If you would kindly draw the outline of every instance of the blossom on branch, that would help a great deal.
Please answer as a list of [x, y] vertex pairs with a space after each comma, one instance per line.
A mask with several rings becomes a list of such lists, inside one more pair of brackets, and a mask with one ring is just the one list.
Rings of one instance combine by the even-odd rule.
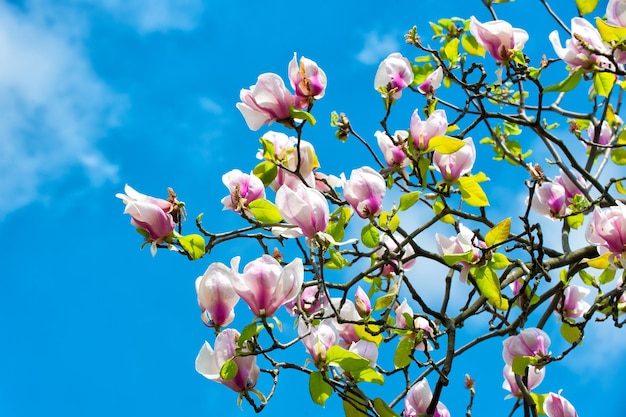
[[195, 283], [198, 301], [198, 303], [203, 313], [203, 318], [206, 324], [219, 328], [226, 326], [232, 322], [235, 316], [234, 308], [240, 298], [233, 287], [232, 282], [234, 271], [221, 263], [217, 262], [211, 264], [207, 269], [203, 275], [197, 278]]
[[525, 30], [517, 28], [513, 28], [511, 24], [503, 20], [496, 20], [484, 23], [479, 22], [474, 16], [470, 16], [470, 31], [476, 40], [498, 63], [506, 61], [510, 58], [512, 50], [521, 50], [529, 38], [528, 34]]
[[428, 93], [434, 94], [437, 89], [441, 86], [443, 79], [443, 70], [441, 66], [438, 66], [435, 70], [426, 77], [425, 81], [420, 84], [417, 88], [420, 93], [425, 94], [430, 94]]
[[[256, 385], [260, 371], [260, 369], [256, 363], [256, 356], [252, 355], [238, 356], [238, 340], [240, 333], [234, 329], [226, 329], [217, 335], [214, 350], [209, 343], [205, 342], [197, 356], [195, 363], [196, 371], [208, 379], [222, 384], [237, 392], [243, 392], [254, 387]], [[233, 360], [237, 367], [237, 374], [231, 379], [223, 379], [220, 375], [221, 367], [229, 360]], [[243, 352], [248, 352], [245, 347]]]
[[122, 199], [125, 205], [124, 214], [129, 214], [131, 217], [131, 224], [136, 227], [145, 231], [151, 241], [158, 242], [170, 235], [175, 227], [175, 223], [171, 214], [172, 203], [165, 200], [148, 196], [138, 192], [128, 185], [124, 189], [126, 194], [118, 193], [116, 197]]
[[486, 244], [482, 241], [478, 239], [473, 231], [462, 224], [459, 224], [459, 233], [455, 236], [448, 238], [437, 233], [435, 236], [439, 252], [443, 257], [450, 256], [468, 254], [467, 259], [457, 261], [463, 266], [459, 278], [461, 282], [466, 283], [468, 274], [471, 267], [479, 262], [482, 256], [481, 248], [486, 248]]
[[574, 17], [571, 21], [571, 26], [572, 38], [567, 40], [564, 47], [562, 47], [558, 31], [556, 30], [550, 33], [549, 38], [557, 55], [570, 66], [572, 70], [576, 70], [580, 68], [587, 70], [591, 70], [595, 66], [600, 67], [604, 67], [608, 65], [607, 58], [598, 54], [607, 54], [610, 52], [607, 46], [603, 42], [599, 32], [593, 25], [583, 18], [579, 17]]
[[[517, 382], [511, 366], [507, 364], [504, 366], [503, 371], [504, 381], [501, 388], [511, 392], [511, 394], [506, 396], [505, 399], [512, 398], [522, 398], [523, 394]], [[529, 364], [528, 369], [527, 388], [529, 392], [541, 384], [545, 376], [545, 367], [537, 368]]]
[[465, 145], [455, 152], [450, 154], [441, 154], [435, 150], [433, 157], [433, 162], [436, 168], [442, 175], [446, 182], [454, 183], [462, 176], [470, 172], [476, 159], [476, 150], [472, 138], [470, 137], [464, 139]]
[[308, 103], [308, 98], [321, 99], [324, 95], [327, 82], [326, 75], [322, 69], [313, 61], [302, 56], [298, 62], [297, 55], [295, 52], [294, 57], [290, 62], [288, 68], [288, 76], [292, 87], [295, 91], [297, 99], [300, 100], [299, 107], [304, 108]]
[[386, 183], [382, 175], [370, 167], [366, 166], [352, 171], [350, 179], [344, 183], [344, 196], [347, 201], [361, 218], [365, 218], [374, 217], [380, 214], [382, 210], [382, 201], [386, 193]]
[[544, 402], [543, 407], [545, 414], [549, 417], [579, 417], [575, 409], [571, 403], [566, 399], [560, 395], [560, 392], [557, 394], [550, 392], [546, 398]]
[[626, 1], [622, 0], [609, 0], [606, 10], [607, 23], [616, 26], [622, 27], [626, 27]]
[[269, 124], [275, 121], [285, 121], [290, 119], [290, 106], [296, 106], [296, 99], [286, 87], [281, 77], [273, 73], [264, 73], [259, 76], [256, 84], [247, 89], [240, 90], [240, 102], [235, 105], [244, 117], [247, 124], [250, 129], [256, 131], [264, 125]]
[[409, 165], [410, 161], [405, 151], [408, 134], [407, 130], [397, 130], [393, 136], [396, 142], [384, 132], [380, 131], [376, 131], [374, 134], [377, 140], [379, 147], [383, 153], [385, 161], [388, 167], [398, 167], [403, 168]]
[[521, 331], [519, 334], [509, 337], [503, 341], [503, 350], [502, 354], [506, 364], [512, 365], [514, 358], [520, 356], [545, 356], [549, 354], [548, 349], [551, 343], [549, 336], [542, 330], [538, 328], [528, 328]]
[[[389, 93], [393, 92], [392, 98], [395, 100], [400, 98], [402, 94], [402, 90], [406, 88], [413, 82], [414, 76], [410, 61], [397, 52], [391, 54], [380, 63], [374, 81], [374, 87], [377, 91], [382, 87], [386, 88]], [[385, 93], [380, 95], [386, 97]]]
[[316, 366], [321, 366], [326, 360], [326, 353], [328, 349], [336, 344], [337, 340], [337, 335], [333, 327], [328, 324], [324, 321], [316, 326], [310, 326], [300, 319], [298, 325], [298, 335], [301, 339]]
[[232, 210], [236, 212], [240, 212], [245, 209], [249, 203], [255, 200], [265, 198], [265, 188], [262, 181], [257, 177], [251, 173], [247, 174], [237, 169], [233, 169], [222, 176], [222, 181], [229, 190], [230, 194], [222, 199], [221, 201], [224, 206], [223, 210]]
[[292, 237], [304, 235], [309, 238], [314, 237], [317, 233], [326, 231], [330, 215], [328, 203], [322, 193], [315, 189], [308, 187], [300, 183], [293, 189], [284, 184], [276, 193], [276, 206], [286, 222], [297, 227], [291, 230], [285, 230], [281, 232], [282, 235]]
[[616, 200], [616, 206], [612, 206], [606, 209], [602, 209], [598, 207], [595, 208], [593, 213], [585, 235], [588, 242], [598, 247], [598, 251], [600, 255], [610, 252], [615, 257], [622, 262], [622, 266], [624, 266], [625, 257], [623, 255], [626, 250], [626, 205]]
[[410, 132], [415, 148], [422, 152], [426, 151], [428, 148], [430, 139], [436, 136], [444, 135], [446, 133], [448, 126], [447, 116], [444, 110], [436, 110], [430, 114], [426, 120], [422, 121], [420, 117], [417, 108], [411, 116], [410, 125]]
[[[432, 400], [432, 392], [426, 379], [422, 379], [410, 388], [405, 398], [404, 405], [405, 403], [404, 414], [405, 417], [418, 417], [426, 414], [428, 408]], [[446, 406], [442, 403], [438, 402], [434, 413], [434, 417], [450, 417], [450, 414]]]
[[559, 301], [559, 303], [555, 311], [555, 314], [560, 315], [563, 310], [563, 316], [567, 318], [580, 318], [589, 310], [590, 306], [584, 299], [591, 291], [589, 288], [581, 286], [570, 285], [563, 291], [563, 296]]
[[245, 265], [242, 275], [238, 273], [240, 257], [232, 258], [231, 265], [233, 272], [231, 276], [233, 286], [238, 295], [247, 303], [253, 314], [259, 317], [270, 317], [283, 305], [297, 296], [302, 286], [304, 275], [302, 260], [297, 258], [283, 268], [274, 257], [264, 254], [263, 256]]

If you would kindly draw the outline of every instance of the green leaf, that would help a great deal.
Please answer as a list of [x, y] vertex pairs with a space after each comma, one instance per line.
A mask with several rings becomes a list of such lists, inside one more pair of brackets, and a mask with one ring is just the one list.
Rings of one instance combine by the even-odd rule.
[[387, 294], [378, 298], [377, 298], [374, 304], [373, 310], [376, 311], [383, 310], [393, 303], [397, 296], [397, 294]]
[[626, 194], [626, 188], [623, 183], [622, 181], [618, 181], [615, 183], [616, 189], [617, 191], [622, 194]]
[[581, 336], [581, 332], [579, 328], [566, 322], [563, 322], [560, 329], [560, 332], [564, 339], [569, 343], [573, 343], [577, 341]]
[[352, 371], [351, 374], [355, 382], [363, 382], [374, 383], [380, 385], [384, 385], [384, 376], [372, 368], [369, 367], [362, 370], [356, 371]]
[[332, 394], [332, 388], [329, 383], [325, 381], [323, 376], [321, 372], [317, 371], [313, 372], [309, 375], [309, 391], [313, 402], [319, 405], [324, 406], [325, 403]]
[[380, 398], [374, 398], [373, 403], [374, 407], [380, 417], [399, 417], [401, 416], [394, 411], [394, 410], [389, 407], [385, 401]]
[[546, 415], [545, 411], [544, 410], [544, 403], [549, 394], [539, 394], [531, 392], [530, 393], [531, 397], [535, 403], [538, 416], [539, 415]]
[[369, 360], [353, 352], [351, 352], [337, 345], [334, 345], [329, 348], [326, 353], [326, 364], [330, 364], [339, 366], [346, 371], [350, 372], [363, 370], [369, 367]]
[[[445, 207], [444, 203], [440, 200], [436, 200], [433, 204], [433, 210], [436, 215], [438, 215]], [[449, 224], [455, 224], [455, 222], [454, 217], [450, 214], [448, 214], [439, 219], [443, 222]]]
[[231, 380], [237, 375], [238, 371], [238, 366], [233, 357], [229, 359], [225, 361], [220, 370], [220, 377], [224, 380]]
[[252, 213], [258, 222], [271, 224], [278, 223], [283, 220], [283, 218], [278, 209], [273, 203], [268, 200], [264, 199], [258, 199], [249, 203], [248, 206], [249, 209]]
[[189, 255], [193, 261], [202, 258], [205, 253], [205, 243], [204, 239], [201, 235], [195, 234], [183, 236], [178, 237], [178, 241], [181, 246]]
[[427, 176], [431, 162], [431, 161], [428, 157], [424, 156], [419, 159], [418, 164], [418, 170], [420, 178], [420, 183], [423, 189], [424, 188], [425, 188], [427, 184]]
[[470, 206], [479, 207], [489, 206], [490, 205], [487, 197], [483, 189], [473, 177], [461, 177], [457, 182], [458, 187], [461, 192], [463, 200]]
[[379, 232], [374, 225], [368, 224], [362, 229], [361, 234], [361, 240], [364, 245], [369, 248], [374, 248], [378, 247], [380, 241], [380, 237]]
[[594, 286], [595, 282], [595, 276], [584, 270], [582, 270], [578, 273], [583, 283], [589, 286]]
[[361, 324], [354, 325], [354, 329], [357, 335], [360, 339], [375, 343], [378, 347], [384, 338], [380, 332], [380, 326], [373, 324], [369, 324], [365, 325]]
[[514, 373], [521, 376], [525, 376], [526, 368], [530, 365], [536, 363], [535, 357], [530, 356], [517, 356], [513, 358], [511, 366]]
[[430, 139], [426, 153], [436, 151], [440, 154], [451, 154], [457, 151], [462, 148], [465, 144], [465, 142], [459, 139], [448, 136], [443, 135], [439, 135], [434, 137]]
[[581, 14], [582, 15], [586, 15], [594, 11], [598, 4], [598, 0], [576, 0], [576, 4], [578, 9]]
[[412, 360], [410, 355], [412, 354], [415, 345], [413, 340], [409, 337], [400, 339], [400, 340], [394, 354], [394, 365], [396, 369], [406, 368], [411, 362]]
[[608, 268], [611, 264], [609, 261], [609, 256], [612, 255], [608, 252], [604, 254], [592, 259], [587, 259], [587, 264], [591, 267], [597, 269], [604, 269]]
[[269, 140], [262, 137], [258, 140], [261, 142], [263, 149], [263, 158], [267, 160], [268, 161], [274, 161], [275, 157], [275, 147], [273, 142]]
[[247, 325], [243, 328], [239, 338], [238, 339], [238, 346], [243, 348], [243, 343], [248, 340], [249, 340], [258, 335], [263, 326], [254, 322]]
[[346, 417], [370, 417], [365, 406], [363, 403], [364, 400], [351, 391], [346, 391], [346, 396], [351, 400], [343, 400], [344, 413]]
[[510, 217], [503, 220], [488, 231], [485, 236], [485, 242], [488, 247], [493, 247], [498, 245], [508, 239], [510, 233], [511, 221]]
[[510, 266], [510, 262], [508, 259], [504, 254], [498, 253], [493, 253], [492, 258], [489, 264], [490, 267], [496, 270], [500, 270], [506, 268], [509, 264]]
[[274, 163], [267, 161], [263, 161], [256, 166], [253, 171], [253, 174], [260, 179], [266, 187], [271, 184], [276, 177], [277, 176], [278, 168]]
[[578, 214], [567, 216], [566, 219], [569, 226], [573, 229], [578, 229], [584, 222], [584, 214], [582, 213], [578, 213]]
[[442, 49], [445, 58], [449, 60], [453, 64], [457, 62], [459, 58], [459, 52], [458, 50], [460, 41], [457, 37], [449, 41]]
[[399, 205], [398, 210], [403, 211], [407, 210], [408, 209], [414, 205], [419, 199], [421, 192], [422, 191], [415, 191], [407, 194], [403, 194], [400, 198], [400, 202]]
[[290, 106], [289, 111], [291, 117], [295, 119], [298, 119], [309, 122], [313, 127], [316, 123], [316, 121], [312, 114], [308, 112], [296, 109], [294, 106]]
[[601, 274], [598, 278], [598, 280], [601, 285], [609, 283], [613, 281], [615, 277], [617, 271], [614, 269], [610, 269], [606, 268]]
[[392, 233], [396, 231], [398, 228], [400, 224], [400, 217], [396, 214], [394, 214], [391, 218], [389, 222], [389, 229]]
[[345, 228], [351, 216], [352, 212], [349, 207], [340, 207], [333, 212], [330, 217], [330, 221], [326, 230], [326, 233], [330, 234], [336, 242], [341, 242], [344, 238], [345, 232]]
[[476, 282], [476, 284], [481, 294], [496, 308], [502, 310], [508, 309], [508, 300], [502, 296], [498, 277], [494, 269], [488, 266], [484, 267], [474, 269], [474, 275]]
[[584, 72], [582, 68], [570, 74], [565, 80], [564, 80], [556, 84], [549, 85], [542, 91], [547, 92], [565, 92], [569, 91], [573, 89], [577, 86], [581, 79]]
[[340, 251], [333, 248], [329, 248], [329, 260], [324, 263], [324, 267], [335, 270], [339, 270], [348, 265], [350, 263], [341, 255]]
[[443, 254], [442, 257], [444, 261], [445, 261], [447, 265], [452, 266], [456, 264], [461, 262], [466, 263], [472, 263], [474, 255], [473, 250], [468, 250], [467, 252], [460, 254]]
[[614, 85], [616, 80], [616, 76], [614, 74], [605, 72], [598, 72], [594, 74], [594, 88], [597, 95], [601, 97], [608, 97]]
[[626, 149], [622, 148], [617, 148], [612, 150], [611, 155], [611, 159], [615, 164], [620, 165], [626, 165]]
[[478, 44], [476, 40], [472, 35], [464, 34], [461, 38], [461, 44], [464, 50], [470, 54], [475, 56], [479, 56], [484, 57], [486, 52], [484, 48]]
[[626, 28], [618, 27], [610, 25], [600, 18], [596, 18], [596, 26], [604, 42], [608, 43], [617, 42], [621, 41], [622, 39], [626, 38]]

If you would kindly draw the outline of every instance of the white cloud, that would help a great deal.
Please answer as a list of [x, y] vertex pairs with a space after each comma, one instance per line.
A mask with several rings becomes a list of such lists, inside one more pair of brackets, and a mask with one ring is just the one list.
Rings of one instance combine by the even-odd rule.
[[222, 114], [223, 112], [223, 108], [219, 103], [212, 99], [208, 97], [201, 97], [199, 101], [200, 103], [200, 107], [204, 110], [213, 115], [217, 116]]
[[95, 142], [113, 122], [121, 102], [94, 73], [76, 37], [76, 30], [69, 18], [66, 31], [61, 21], [52, 19], [51, 9], [41, 2], [34, 2], [25, 11], [0, 3], [0, 193], [11, 200], [0, 208], [0, 219], [13, 210], [47, 196], [40, 194], [42, 188], [70, 171], [80, 170], [96, 185], [108, 179], [115, 179], [117, 169], [97, 150]]
[[377, 31], [373, 31], [366, 34], [365, 36], [363, 49], [357, 54], [356, 59], [360, 62], [367, 65], [377, 64], [391, 53], [399, 51], [399, 45], [396, 34], [385, 34], [381, 36]]
[[139, 32], [144, 33], [172, 30], [191, 30], [196, 27], [204, 10], [203, 0], [105, 0], [103, 1], [94, 1], [94, 4], [99, 5], [119, 19], [133, 25]]

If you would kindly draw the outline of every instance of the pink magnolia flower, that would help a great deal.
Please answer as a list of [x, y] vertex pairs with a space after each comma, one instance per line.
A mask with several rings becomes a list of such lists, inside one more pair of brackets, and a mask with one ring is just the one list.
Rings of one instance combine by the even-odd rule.
[[532, 199], [531, 208], [538, 213], [553, 220], [561, 219], [566, 214], [569, 203], [566, 198], [566, 194], [565, 189], [562, 185], [555, 182], [544, 182], [536, 188]]
[[529, 38], [528, 33], [522, 29], [514, 28], [507, 22], [503, 20], [496, 20], [484, 23], [479, 22], [473, 15], [470, 19], [470, 31], [478, 43], [498, 62], [506, 61], [509, 59], [512, 50], [521, 50]]
[[436, 168], [442, 175], [445, 181], [450, 182], [455, 182], [464, 175], [470, 172], [476, 159], [476, 150], [472, 138], [470, 137], [464, 139], [465, 145], [455, 152], [451, 154], [441, 154], [435, 151], [433, 157], [433, 162]]
[[355, 353], [364, 358], [370, 360], [370, 365], [373, 369], [376, 365], [376, 363], [378, 356], [378, 348], [375, 343], [363, 340], [360, 340], [355, 342], [351, 343], [348, 349], [351, 352]]
[[405, 316], [405, 313], [412, 317], [415, 315], [412, 309], [408, 304], [406, 298], [405, 298], [401, 304], [396, 307], [394, 311], [396, 318], [396, 327], [403, 329], [407, 329], [408, 327]]
[[[406, 396], [405, 400], [404, 417], [418, 417], [425, 414], [432, 400], [432, 392], [426, 379], [422, 379], [416, 384], [411, 387]], [[439, 401], [434, 412], [434, 417], [450, 417], [450, 414], [446, 406]]]
[[353, 302], [350, 300], [346, 300], [342, 306], [341, 303], [341, 298], [332, 298], [331, 302], [339, 314], [340, 320], [335, 317], [331, 321], [332, 324], [337, 331], [340, 341], [340, 345], [343, 347], [348, 347], [351, 343], [356, 342], [360, 339], [355, 330], [355, 323], [362, 321]]
[[444, 110], [437, 110], [430, 114], [426, 121], [422, 121], [416, 109], [413, 113], [410, 122], [410, 128], [411, 136], [413, 139], [415, 148], [423, 152], [428, 148], [430, 139], [436, 136], [444, 135], [446, 133], [448, 126], [447, 116]]
[[432, 73], [428, 75], [424, 82], [420, 84], [417, 88], [420, 93], [425, 94], [431, 93], [434, 94], [437, 89], [441, 86], [443, 79], [443, 70], [441, 66], [438, 66]]
[[[289, 136], [282, 132], [268, 131], [261, 138], [272, 143], [274, 150], [273, 160], [280, 161], [285, 160], [288, 153], [292, 152], [297, 142], [297, 137]], [[259, 149], [256, 155], [257, 159], [262, 160], [264, 159], [264, 149]]]
[[376, 170], [366, 166], [352, 171], [350, 179], [344, 183], [344, 196], [346, 200], [353, 208], [361, 218], [367, 218], [371, 216], [377, 216], [382, 210], [382, 201], [386, 192], [386, 183], [384, 178]]
[[322, 193], [313, 188], [310, 188], [299, 182], [294, 190], [284, 184], [276, 193], [276, 205], [279, 211], [287, 223], [297, 226], [293, 231], [294, 235], [303, 235], [309, 238], [313, 237], [319, 232], [323, 232], [326, 230], [330, 216], [328, 204]]
[[[376, 251], [376, 255], [380, 258], [385, 256], [388, 251], [392, 258], [382, 268], [381, 275], [389, 277], [396, 274], [397, 269], [399, 263], [397, 259], [393, 259], [393, 256], [399, 256], [403, 250], [404, 253], [402, 257], [402, 271], [408, 271], [413, 267], [417, 259], [415, 258], [410, 259], [415, 253], [412, 245], [408, 243], [403, 246], [402, 251], [400, 250], [395, 240], [385, 233], [381, 238], [381, 247]], [[405, 238], [399, 236], [397, 241], [402, 242]], [[409, 260], [404, 261], [405, 258]]]
[[235, 105], [244, 117], [247, 124], [250, 129], [255, 131], [266, 124], [270, 124], [275, 121], [281, 121], [290, 119], [289, 107], [296, 105], [296, 101], [293, 95], [287, 89], [281, 77], [273, 73], [264, 73], [259, 76], [255, 85], [251, 86], [249, 90], [243, 89], [240, 92], [240, 102]]
[[[286, 185], [295, 190], [298, 184], [302, 184], [301, 176], [309, 187], [315, 187], [316, 181], [314, 172], [320, 165], [318, 161], [317, 156], [312, 144], [306, 140], [301, 140], [299, 147], [295, 147], [290, 151], [286, 152], [285, 156], [282, 160], [282, 165], [288, 169], [280, 167], [278, 171], [276, 179], [272, 182], [271, 186], [274, 191], [278, 190], [282, 185]], [[297, 169], [300, 174], [300, 176], [288, 171], [296, 171]]]
[[599, 144], [600, 145], [608, 145], [613, 138], [613, 133], [607, 121], [605, 120], [601, 123], [600, 132], [598, 136], [597, 141], [595, 136], [596, 132], [595, 126], [592, 122], [589, 126], [587, 130], [588, 137], [590, 142]]
[[295, 316], [299, 315], [301, 311], [310, 316], [321, 310], [326, 304], [326, 299], [323, 289], [322, 291], [316, 286], [310, 286], [304, 288], [299, 296], [294, 297], [292, 300], [285, 303], [285, 307], [291, 316]]
[[511, 336], [503, 341], [503, 357], [507, 365], [512, 365], [513, 359], [519, 356], [526, 356], [547, 355], [551, 341], [548, 335], [543, 330], [536, 328], [523, 329], [518, 335]]
[[322, 69], [313, 61], [302, 56], [298, 62], [296, 53], [294, 53], [294, 57], [290, 62], [288, 68], [288, 74], [291, 86], [295, 90], [297, 98], [300, 100], [300, 107], [303, 108], [308, 105], [308, 98], [320, 99], [324, 96], [327, 83], [326, 75]]
[[560, 171], [561, 175], [555, 177], [554, 182], [560, 185], [564, 188], [566, 200], [568, 204], [572, 202], [576, 195], [583, 195], [583, 193], [579, 187], [580, 186], [584, 188], [587, 188], [587, 183], [581, 175], [577, 173], [574, 173], [577, 182], [572, 181], [561, 169]]
[[623, 261], [624, 261], [622, 254], [626, 251], [626, 205], [616, 200], [616, 205], [605, 209], [595, 208], [590, 222], [586, 231], [585, 237], [589, 243], [598, 247], [598, 251], [600, 255], [610, 252]]
[[337, 335], [333, 327], [328, 324], [324, 321], [316, 326], [308, 326], [303, 320], [299, 320], [298, 329], [298, 334], [316, 366], [321, 366], [326, 360], [326, 353], [328, 349], [336, 344], [337, 339]]
[[609, 0], [606, 10], [607, 23], [616, 26], [622, 27], [626, 27], [626, 1], [622, 0]]
[[232, 322], [235, 316], [234, 307], [240, 299], [233, 286], [232, 281], [234, 272], [224, 264], [217, 262], [210, 265], [205, 272], [203, 276], [199, 276], [195, 281], [198, 303], [203, 313], [203, 318], [207, 324], [219, 328], [226, 326]]
[[354, 304], [357, 311], [360, 317], [367, 317], [371, 312], [372, 307], [370, 299], [366, 292], [359, 286], [358, 287], [355, 296]]
[[[237, 356], [238, 345], [237, 341], [240, 335], [238, 331], [234, 329], [226, 329], [218, 334], [215, 341], [215, 349], [213, 349], [209, 343], [205, 342], [198, 354], [195, 363], [196, 371], [208, 379], [222, 384], [237, 392], [243, 392], [254, 387], [257, 382], [260, 370], [256, 362], [256, 356], [251, 355], [245, 356]], [[233, 379], [227, 380], [222, 379], [219, 372], [228, 359], [233, 359], [237, 366], [237, 373]], [[243, 352], [248, 352], [245, 348]]]
[[563, 316], [570, 318], [577, 318], [581, 317], [589, 310], [590, 306], [583, 298], [590, 293], [590, 289], [586, 287], [573, 285], [569, 285], [564, 291], [563, 296], [559, 302], [554, 314], [560, 315], [561, 308], [563, 311]]
[[165, 200], [145, 195], [138, 192], [128, 185], [124, 188], [126, 194], [118, 193], [116, 197], [122, 199], [125, 205], [124, 214], [129, 214], [131, 217], [131, 224], [136, 227], [146, 231], [151, 241], [159, 241], [169, 236], [176, 226], [171, 214], [169, 213], [172, 207], [171, 203]]
[[[423, 330], [423, 339], [433, 339], [435, 332], [430, 323], [426, 318], [419, 316], [416, 317], [412, 309], [408, 304], [406, 298], [405, 298], [401, 304], [395, 308], [394, 312], [396, 317], [396, 327], [402, 329], [409, 329], [410, 327], [406, 321], [405, 315], [407, 314], [411, 317], [414, 317], [411, 328], [418, 330]], [[425, 343], [422, 341], [415, 345], [415, 350], [424, 350], [432, 348], [430, 343]]]
[[548, 417], [579, 417], [573, 405], [566, 399], [560, 395], [560, 392], [557, 394], [550, 392], [545, 400], [543, 405], [544, 411]]
[[394, 166], [403, 168], [409, 165], [410, 161], [404, 150], [406, 146], [406, 141], [408, 137], [408, 132], [404, 130], [398, 130], [393, 134], [396, 141], [394, 144], [394, 140], [385, 133], [381, 131], [375, 131], [375, 137], [377, 138], [377, 142], [382, 152], [383, 152], [385, 161], [389, 167], [394, 167]]
[[381, 62], [377, 71], [374, 82], [374, 87], [377, 91], [381, 87], [386, 87], [390, 91], [395, 89], [395, 93], [393, 95], [393, 99], [399, 99], [402, 94], [402, 90], [408, 87], [413, 82], [414, 76], [411, 64], [409, 60], [401, 55], [401, 54], [397, 52], [391, 54]]
[[459, 261], [463, 266], [459, 278], [465, 284], [470, 269], [474, 265], [479, 262], [482, 256], [481, 248], [486, 248], [486, 244], [475, 236], [474, 232], [462, 224], [459, 224], [459, 233], [455, 236], [448, 238], [437, 233], [435, 237], [439, 252], [442, 256], [449, 255], [459, 255], [471, 253], [471, 259], [468, 261]]
[[[572, 37], [566, 41], [565, 48], [562, 47], [558, 31], [556, 30], [550, 33], [549, 38], [557, 55], [570, 66], [573, 71], [580, 68], [591, 69], [595, 66], [605, 67], [608, 63], [607, 59], [588, 50], [591, 49], [601, 53], [609, 53], [609, 50], [603, 42], [599, 33], [593, 25], [583, 18], [576, 17], [571, 20], [571, 27]], [[582, 46], [581, 42], [585, 43], [586, 47]]]
[[277, 260], [271, 256], [266, 254], [261, 257], [245, 265], [242, 275], [238, 273], [240, 257], [232, 258], [231, 265], [233, 272], [231, 276], [233, 286], [238, 295], [246, 302], [255, 316], [260, 317], [268, 317], [273, 315], [282, 305], [296, 297], [302, 286], [304, 275], [302, 260], [297, 258], [283, 268]]
[[[502, 387], [504, 389], [512, 393], [504, 398], [506, 399], [511, 398], [522, 398], [523, 394], [517, 383], [514, 373], [510, 365], [505, 365], [503, 370], [504, 380]], [[545, 367], [538, 369], [535, 366], [529, 365], [528, 370], [527, 388], [529, 392], [541, 384], [545, 376]]]
[[230, 194], [221, 200], [224, 206], [223, 210], [232, 210], [236, 212], [240, 212], [246, 208], [249, 203], [257, 199], [261, 199], [265, 198], [265, 188], [262, 181], [252, 173], [246, 174], [235, 168], [222, 176], [222, 181], [229, 190]]

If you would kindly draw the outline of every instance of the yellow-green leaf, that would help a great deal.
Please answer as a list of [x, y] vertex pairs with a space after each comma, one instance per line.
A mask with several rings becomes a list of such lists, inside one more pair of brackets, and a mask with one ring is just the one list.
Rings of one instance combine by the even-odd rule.
[[610, 25], [600, 18], [596, 18], [596, 25], [599, 32], [604, 42], [609, 43], [614, 42], [618, 42], [626, 37], [626, 28], [618, 27]]
[[355, 324], [354, 327], [356, 333], [360, 339], [375, 343], [379, 347], [383, 339], [383, 335], [379, 332], [380, 330], [380, 326], [373, 324], [369, 324], [365, 325], [361, 324]]
[[462, 148], [465, 144], [465, 142], [459, 139], [454, 138], [449, 136], [441, 135], [440, 136], [436, 136], [430, 139], [428, 143], [428, 149], [425, 151], [428, 152], [436, 151], [441, 154], [450, 154], [455, 152]]
[[404, 211], [413, 206], [419, 199], [421, 192], [419, 191], [415, 191], [407, 194], [403, 194], [400, 198], [400, 202], [399, 205], [398, 210], [403, 211]]
[[373, 401], [374, 407], [380, 416], [381, 417], [399, 417], [401, 416], [394, 411], [394, 410], [389, 407], [385, 401], [380, 398], [375, 398]]
[[597, 72], [594, 76], [594, 88], [597, 95], [601, 97], [608, 97], [614, 85], [616, 80], [616, 76], [614, 74], [606, 72]]
[[626, 188], [623, 183], [622, 181], [617, 181], [615, 185], [618, 192], [622, 194], [626, 194]]
[[604, 254], [595, 258], [587, 260], [587, 264], [591, 267], [597, 269], [605, 269], [609, 267], [610, 263], [608, 258], [612, 254], [608, 252]]
[[464, 34], [461, 39], [461, 44], [466, 52], [472, 55], [484, 57], [486, 52], [486, 50], [476, 42], [476, 40], [472, 35]]
[[487, 267], [476, 268], [474, 271], [474, 275], [476, 282], [476, 284], [481, 294], [497, 309], [504, 310], [508, 309], [508, 300], [502, 296], [500, 288], [500, 283], [496, 272], [492, 268], [487, 266]]
[[598, 0], [576, 0], [576, 4], [579, 11], [582, 15], [586, 15], [594, 11], [598, 4]]
[[178, 242], [191, 258], [192, 260], [196, 260], [202, 258], [205, 253], [205, 243], [204, 239], [201, 235], [195, 234], [190, 234], [192, 235], [181, 236], [178, 238]]
[[237, 374], [238, 370], [238, 366], [234, 359], [235, 358], [230, 358], [226, 360], [220, 369], [220, 377], [224, 380], [232, 380]]
[[278, 209], [273, 203], [268, 200], [264, 199], [258, 199], [249, 203], [248, 207], [254, 216], [256, 220], [262, 223], [268, 223], [270, 224], [277, 223], [283, 220], [283, 218]]
[[584, 70], [580, 69], [570, 74], [565, 80], [553, 85], [547, 86], [544, 90], [544, 92], [566, 92], [571, 90], [575, 88], [581, 80]]
[[253, 171], [253, 174], [257, 177], [263, 182], [264, 186], [268, 186], [276, 178], [278, 170], [277, 166], [273, 163], [268, 161], [263, 161], [256, 166]]
[[329, 383], [325, 381], [323, 375], [318, 371], [316, 372], [312, 372], [309, 377], [309, 391], [313, 402], [319, 405], [324, 406], [325, 403], [332, 394], [332, 388]]
[[611, 155], [611, 159], [615, 164], [620, 165], [626, 165], [626, 149], [622, 148], [617, 148], [612, 150]]
[[380, 236], [379, 232], [372, 224], [368, 224], [362, 229], [361, 234], [361, 240], [364, 245], [369, 248], [376, 248], [379, 244], [380, 240]]
[[566, 322], [563, 322], [560, 329], [560, 333], [567, 342], [572, 343], [576, 342], [580, 338], [581, 334], [580, 329], [576, 326], [570, 324]]
[[[433, 205], [433, 210], [436, 215], [438, 215], [445, 207], [444, 203], [440, 200], [436, 200]], [[454, 217], [450, 214], [448, 214], [439, 219], [443, 222], [449, 224], [455, 224], [455, 222]]]
[[485, 238], [485, 242], [488, 247], [495, 246], [503, 242], [508, 239], [510, 233], [511, 221], [511, 217], [505, 219], [496, 225], [486, 233]]
[[457, 182], [457, 186], [458, 186], [462, 196], [463, 200], [469, 205], [477, 207], [482, 207], [490, 205], [487, 197], [483, 189], [473, 177], [461, 177]]

